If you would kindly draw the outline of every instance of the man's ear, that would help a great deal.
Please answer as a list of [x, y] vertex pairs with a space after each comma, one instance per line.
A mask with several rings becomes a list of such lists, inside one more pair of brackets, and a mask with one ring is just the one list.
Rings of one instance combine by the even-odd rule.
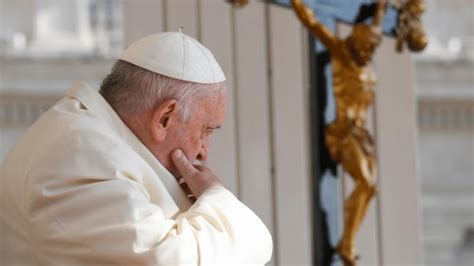
[[151, 125], [151, 132], [153, 137], [156, 142], [162, 142], [165, 138], [171, 123], [177, 118], [176, 114], [178, 110], [177, 101], [173, 99], [165, 101], [155, 108], [152, 118]]

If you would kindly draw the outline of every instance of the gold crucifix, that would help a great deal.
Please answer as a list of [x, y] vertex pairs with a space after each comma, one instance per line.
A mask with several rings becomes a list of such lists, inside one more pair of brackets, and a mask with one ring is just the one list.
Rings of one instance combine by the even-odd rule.
[[360, 23], [354, 26], [351, 34], [345, 39], [339, 39], [324, 25], [317, 20], [312, 10], [304, 4], [303, 0], [291, 0], [292, 7], [305, 26], [323, 43], [330, 53], [333, 73], [333, 82], [336, 105], [336, 118], [325, 130], [326, 145], [333, 160], [339, 162], [344, 170], [349, 174], [355, 183], [355, 188], [345, 202], [344, 215], [344, 228], [342, 237], [336, 249], [343, 261], [345, 266], [352, 266], [356, 264], [355, 240], [358, 231], [369, 206], [370, 201], [376, 193], [376, 172], [377, 167], [374, 141], [365, 126], [367, 110], [374, 100], [375, 73], [368, 67], [373, 55], [381, 40], [381, 23], [387, 5], [386, 1], [377, 1], [376, 12], [372, 26]]

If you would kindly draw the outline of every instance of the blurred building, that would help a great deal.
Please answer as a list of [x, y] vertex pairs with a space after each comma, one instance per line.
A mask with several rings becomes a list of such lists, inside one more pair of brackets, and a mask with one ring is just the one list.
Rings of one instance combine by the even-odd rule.
[[0, 158], [2, 158], [18, 137], [48, 108], [66, 91], [74, 80], [83, 79], [97, 87], [104, 75], [108, 73], [111, 63], [123, 47], [123, 35], [121, 2], [114, 0], [71, 0], [67, 1], [59, 0], [0, 0], [0, 89], [2, 96], [0, 100], [0, 123], [2, 131], [0, 136], [1, 140]]
[[474, 2], [470, 0], [427, 0], [427, 11], [424, 21], [430, 37], [430, 43], [426, 51], [415, 58], [415, 72], [418, 109], [418, 141], [420, 173], [422, 188], [424, 254], [426, 265], [474, 265], [473, 237], [474, 223], [474, 18], [473, 14]]

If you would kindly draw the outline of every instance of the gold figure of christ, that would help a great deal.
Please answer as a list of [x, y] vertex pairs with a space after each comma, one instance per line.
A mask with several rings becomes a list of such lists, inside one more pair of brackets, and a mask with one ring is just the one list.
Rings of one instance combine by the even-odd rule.
[[352, 33], [345, 39], [340, 39], [334, 36], [330, 30], [317, 20], [312, 10], [304, 4], [303, 0], [292, 0], [292, 7], [303, 24], [323, 43], [330, 53], [333, 77], [333, 85], [336, 104], [336, 118], [325, 130], [326, 145], [332, 159], [340, 163], [345, 171], [350, 175], [355, 183], [355, 188], [345, 202], [344, 213], [344, 228], [342, 237], [336, 249], [346, 266], [356, 265], [355, 241], [357, 233], [367, 211], [371, 199], [376, 193], [376, 163], [374, 142], [370, 134], [365, 127], [367, 109], [373, 103], [374, 97], [375, 75], [369, 67], [374, 52], [381, 40], [380, 24], [386, 8], [386, 2], [378, 1], [373, 25], [357, 24], [353, 27]]

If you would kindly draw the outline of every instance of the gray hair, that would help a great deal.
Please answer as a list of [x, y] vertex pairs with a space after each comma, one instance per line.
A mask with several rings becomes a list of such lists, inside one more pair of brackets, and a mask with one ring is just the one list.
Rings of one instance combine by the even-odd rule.
[[106, 76], [102, 83], [99, 91], [101, 94], [117, 113], [128, 115], [138, 114], [156, 107], [166, 100], [175, 99], [180, 105], [180, 119], [185, 122], [189, 120], [196, 107], [197, 100], [202, 98], [212, 92], [225, 91], [225, 86], [224, 82], [213, 84], [202, 84], [184, 81], [173, 78], [152, 72], [122, 60], [117, 60], [113, 66], [110, 74]]

